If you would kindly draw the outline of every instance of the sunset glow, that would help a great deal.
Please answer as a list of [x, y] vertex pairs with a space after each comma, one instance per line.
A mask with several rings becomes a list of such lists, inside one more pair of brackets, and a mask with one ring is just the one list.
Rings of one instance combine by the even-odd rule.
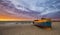
[[60, 0], [0, 0], [0, 21], [9, 21], [7, 20], [12, 21], [17, 21], [28, 20], [26, 21], [30, 20], [34, 20], [38, 18], [39, 19], [43, 17], [48, 18], [59, 18], [60, 20]]

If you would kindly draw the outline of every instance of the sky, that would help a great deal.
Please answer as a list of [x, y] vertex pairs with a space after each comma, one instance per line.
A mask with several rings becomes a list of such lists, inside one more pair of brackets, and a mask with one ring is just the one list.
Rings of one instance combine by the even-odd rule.
[[17, 19], [22, 20], [23, 19], [30, 20], [34, 20], [38, 18], [39, 19], [43, 17], [48, 18], [60, 18], [60, 0], [0, 0], [0, 19], [4, 19], [2, 20], [7, 19], [5, 20], [10, 19], [15, 19], [13, 20]]

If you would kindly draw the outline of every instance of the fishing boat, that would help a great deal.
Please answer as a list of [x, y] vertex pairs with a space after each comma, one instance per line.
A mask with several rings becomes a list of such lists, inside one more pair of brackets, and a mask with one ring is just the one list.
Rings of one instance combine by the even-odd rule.
[[34, 25], [44, 29], [51, 30], [52, 29], [51, 24], [52, 23], [50, 18], [42, 18], [39, 20], [34, 20], [33, 23]]

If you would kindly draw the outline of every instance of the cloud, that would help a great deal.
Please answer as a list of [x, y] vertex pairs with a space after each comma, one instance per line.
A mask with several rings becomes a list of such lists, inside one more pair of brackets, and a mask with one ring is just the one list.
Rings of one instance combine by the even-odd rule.
[[[45, 8], [43, 7], [39, 7], [36, 5], [40, 3], [44, 3], [48, 0], [10, 0], [15, 6], [17, 9], [21, 9], [24, 10], [22, 9], [27, 10], [27, 9], [26, 8], [29, 8], [29, 9], [35, 11], [40, 12]], [[19, 6], [17, 5], [23, 6], [21, 7], [17, 7]], [[22, 7], [24, 7], [27, 7], [25, 8]]]
[[[24, 14], [23, 15], [24, 17], [26, 16], [27, 17], [26, 15], [28, 15], [28, 17], [35, 16], [37, 17], [36, 15], [37, 15], [37, 13], [39, 13], [38, 16], [41, 16], [42, 15], [43, 16], [43, 15], [46, 15], [50, 13], [52, 13], [55, 14], [55, 12], [60, 12], [60, 0], [4, 0], [4, 2], [8, 2], [9, 1], [11, 2], [11, 4], [14, 4], [9, 6], [13, 6], [14, 5], [16, 9], [18, 9], [19, 10], [19, 12], [17, 11], [17, 13], [19, 13], [20, 16], [20, 12], [25, 13], [25, 16], [24, 16]], [[9, 13], [13, 13], [14, 14], [16, 13], [15, 11], [14, 12], [13, 11], [10, 12], [10, 10], [8, 11]], [[20, 11], [21, 9], [22, 11]], [[28, 12], [27, 14], [26, 12]], [[29, 16], [30, 14], [31, 16]], [[32, 11], [32, 14], [31, 14]], [[36, 12], [38, 12], [36, 13]], [[35, 14], [34, 13], [35, 13]], [[33, 14], [33, 15], [32, 14]], [[35, 15], [36, 14], [36, 15]]]
[[44, 13], [43, 11], [40, 15], [42, 16], [45, 15], [52, 13], [54, 14], [55, 13], [60, 11], [60, 9], [56, 9], [52, 10], [46, 10]]

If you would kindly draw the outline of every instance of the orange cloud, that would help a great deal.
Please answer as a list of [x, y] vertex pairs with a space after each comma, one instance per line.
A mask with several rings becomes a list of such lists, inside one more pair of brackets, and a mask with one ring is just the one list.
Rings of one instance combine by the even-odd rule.
[[0, 15], [0, 21], [31, 21], [35, 19], [29, 18], [22, 18], [13, 16], [12, 18], [12, 16], [4, 15]]

